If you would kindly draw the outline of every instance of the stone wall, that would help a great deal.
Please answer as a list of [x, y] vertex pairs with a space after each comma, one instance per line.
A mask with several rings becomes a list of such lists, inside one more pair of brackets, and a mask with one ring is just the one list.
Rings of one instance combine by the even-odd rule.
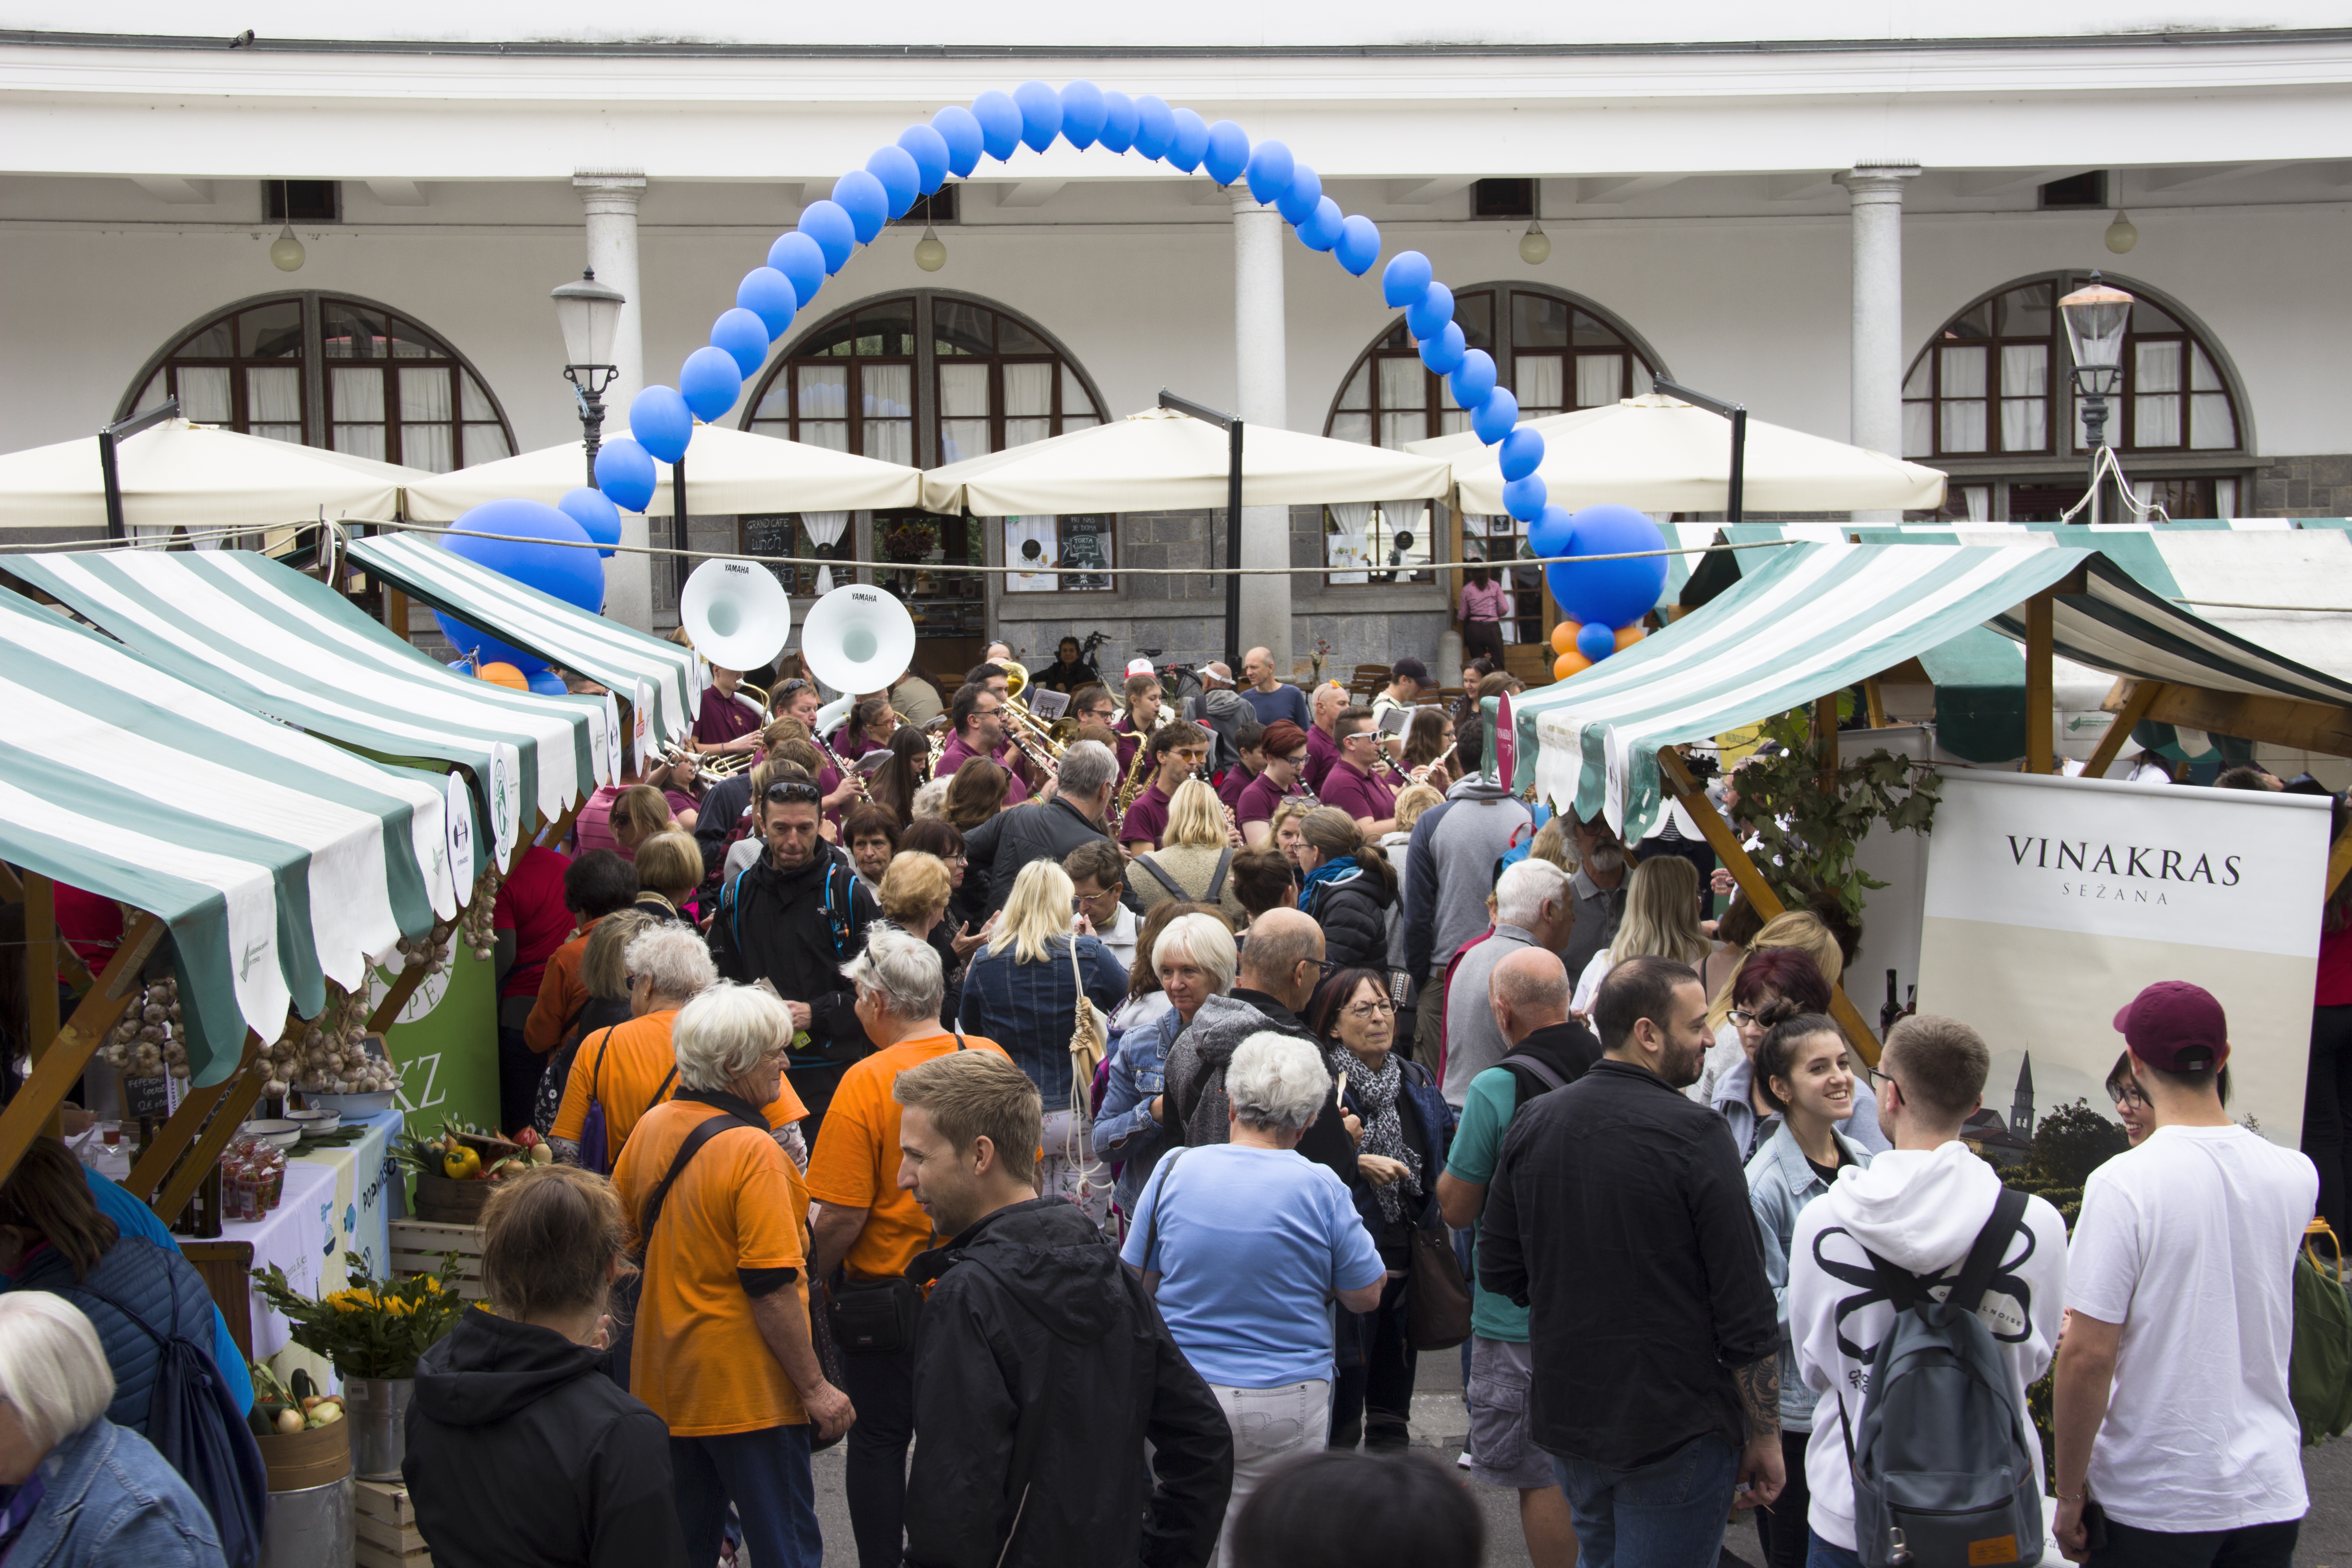
[[2352, 517], [2352, 455], [2338, 454], [2269, 458], [2254, 473], [2252, 502], [2244, 507], [2244, 515], [2332, 518]]

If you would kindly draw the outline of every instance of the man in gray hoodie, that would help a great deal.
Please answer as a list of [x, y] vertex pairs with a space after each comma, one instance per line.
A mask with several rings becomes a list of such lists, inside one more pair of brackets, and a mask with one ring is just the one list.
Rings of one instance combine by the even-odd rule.
[[1456, 754], [1465, 772], [1441, 804], [1426, 811], [1413, 826], [1406, 856], [1407, 876], [1402, 897], [1405, 968], [1418, 986], [1412, 1055], [1433, 1068], [1445, 1020], [1445, 970], [1463, 944], [1490, 928], [1486, 900], [1496, 884], [1496, 864], [1504, 853], [1534, 832], [1532, 811], [1503, 784], [1481, 775], [1485, 727], [1473, 721], [1457, 727]]

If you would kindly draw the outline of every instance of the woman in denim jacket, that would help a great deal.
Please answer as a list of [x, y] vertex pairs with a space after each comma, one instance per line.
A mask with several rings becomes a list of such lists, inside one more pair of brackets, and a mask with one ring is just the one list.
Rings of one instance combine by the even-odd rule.
[[1095, 1126], [1095, 1146], [1100, 1157], [1124, 1163], [1115, 1186], [1115, 1205], [1122, 1216], [1131, 1215], [1143, 1185], [1171, 1141], [1158, 1116], [1168, 1052], [1209, 996], [1228, 994], [1237, 967], [1237, 946], [1224, 919], [1201, 906], [1162, 906], [1191, 909], [1169, 921], [1154, 940], [1148, 921], [1139, 949], [1139, 961], [1151, 963], [1171, 1006], [1150, 1024], [1124, 1035], [1108, 1067], [1108, 1086]]
[[1808, 1533], [1804, 1462], [1818, 1396], [1797, 1373], [1789, 1321], [1789, 1247], [1800, 1213], [1848, 1167], [1867, 1166], [1873, 1154], [1840, 1128], [1855, 1113], [1858, 1085], [1840, 1026], [1825, 1015], [1806, 1012], [1774, 1024], [1756, 1047], [1752, 1066], [1761, 1093], [1780, 1114], [1745, 1168], [1780, 1323], [1780, 1415], [1789, 1482], [1772, 1509], [1755, 1510], [1766, 1568], [1792, 1568], [1807, 1561]]

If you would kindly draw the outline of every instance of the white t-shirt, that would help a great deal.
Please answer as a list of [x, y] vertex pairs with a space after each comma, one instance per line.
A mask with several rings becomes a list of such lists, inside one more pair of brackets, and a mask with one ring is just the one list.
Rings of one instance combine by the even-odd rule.
[[2067, 1305], [2074, 1312], [2122, 1326], [2114, 1388], [2089, 1467], [2089, 1490], [2111, 1517], [2130, 1527], [2166, 1533], [2229, 1531], [2300, 1518], [2308, 1508], [2297, 1423], [2288, 1394], [2294, 1255], [2316, 1203], [2317, 1175], [2310, 1160], [2240, 1127], [2165, 1127], [2091, 1173], [2071, 1246]]

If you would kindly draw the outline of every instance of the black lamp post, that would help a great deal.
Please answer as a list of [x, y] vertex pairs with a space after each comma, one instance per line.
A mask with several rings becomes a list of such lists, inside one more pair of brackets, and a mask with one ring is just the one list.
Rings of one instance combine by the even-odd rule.
[[2073, 362], [2072, 386], [2081, 404], [2085, 444], [2090, 453], [2091, 522], [2102, 521], [2098, 491], [2102, 484], [2102, 456], [2106, 447], [2107, 399], [2119, 395], [2122, 376], [2121, 352], [2135, 300], [2132, 295], [2106, 285], [2098, 270], [2093, 270], [2086, 285], [2059, 301]]
[[618, 366], [612, 362], [612, 346], [625, 295], [596, 279], [591, 268], [579, 280], [568, 282], [551, 290], [568, 353], [563, 374], [573, 385], [580, 408], [588, 485], [595, 487], [594, 465], [601, 441], [601, 426], [605, 414], [602, 396], [618, 374]]

